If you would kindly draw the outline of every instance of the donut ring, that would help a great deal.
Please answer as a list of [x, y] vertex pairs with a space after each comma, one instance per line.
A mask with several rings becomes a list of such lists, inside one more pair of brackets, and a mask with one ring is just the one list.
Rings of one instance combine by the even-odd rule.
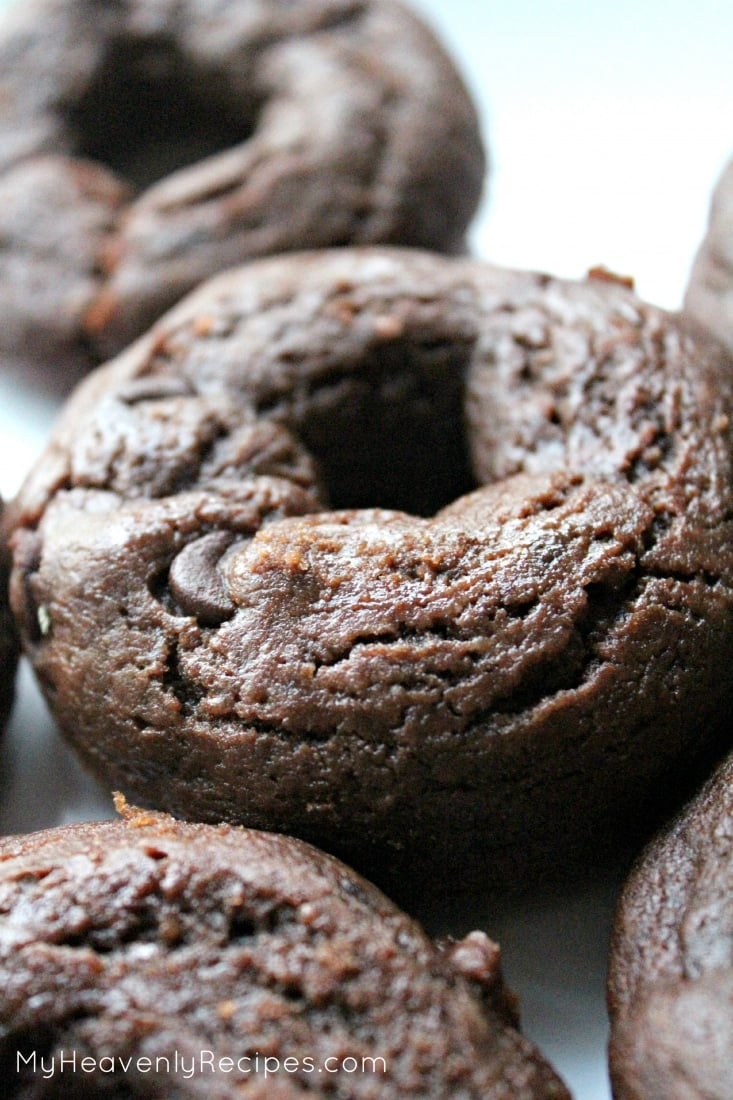
[[[72, 1082], [106, 1089], [114, 1082], [126, 1097], [210, 1097], [214, 1100], [384, 1097], [446, 1100], [458, 1094], [468, 1100], [569, 1100], [569, 1093], [537, 1051], [516, 1032], [512, 1001], [502, 985], [497, 947], [481, 931], [440, 947], [371, 885], [342, 864], [291, 838], [233, 828], [185, 824], [158, 815], [127, 810], [127, 821], [87, 823], [0, 840], [0, 961], [4, 977], [0, 1014], [6, 1096], [22, 1095], [40, 1075], [40, 1049], [47, 1069], [56, 1060], [48, 1095], [69, 1095]], [[61, 1074], [60, 1052], [68, 1059]]]
[[[491, 850], [493, 871], [545, 844], [553, 851], [608, 835], [608, 824], [639, 819], [664, 780], [709, 741], [729, 699], [733, 601], [730, 384], [721, 361], [668, 316], [606, 282], [572, 283], [419, 253], [379, 250], [337, 251], [261, 261], [210, 282], [152, 329], [150, 334], [79, 387], [48, 449], [22, 490], [11, 595], [32, 660], [60, 726], [100, 777], [137, 800], [200, 820], [226, 819], [301, 835], [366, 866], [396, 853], [446, 862]], [[326, 492], [321, 491], [307, 454], [317, 458]]]
[[649, 846], [627, 882], [616, 915], [609, 972], [609, 1005], [612, 1023], [610, 1061], [616, 1100], [727, 1100], [733, 1093], [733, 757], [728, 758], [684, 812]]
[[685, 312], [717, 337], [733, 355], [733, 160], [731, 160], [719, 179], [712, 198], [707, 231], [693, 264], [684, 304]]
[[291, 0], [287, 4], [253, 0], [188, 0], [184, 8], [171, 0], [22, 0], [6, 15], [0, 34], [0, 346], [11, 353], [89, 364], [123, 348], [186, 292], [217, 271], [254, 256], [303, 248], [382, 242], [459, 252], [481, 191], [484, 160], [475, 111], [452, 64], [427, 28], [395, 0]]

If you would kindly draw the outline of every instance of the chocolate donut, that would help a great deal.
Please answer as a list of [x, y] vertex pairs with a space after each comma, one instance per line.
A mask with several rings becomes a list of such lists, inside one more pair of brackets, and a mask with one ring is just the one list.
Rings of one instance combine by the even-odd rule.
[[122, 356], [84, 381], [19, 497], [11, 596], [31, 658], [60, 727], [102, 779], [142, 803], [200, 820], [226, 820], [298, 834], [378, 874], [384, 861], [444, 865], [482, 860], [482, 875], [515, 872], [530, 855], [599, 844], [642, 816], [668, 780], [708, 743], [730, 702], [733, 626], [730, 376], [717, 354], [686, 333], [676, 319], [640, 302], [628, 289], [599, 279], [578, 284], [415, 252], [368, 248], [263, 260], [216, 279], [186, 300]]
[[729, 757], [685, 812], [648, 849], [627, 882], [616, 916], [609, 976], [609, 1002], [612, 1024], [610, 1062], [616, 1100], [728, 1100], [733, 1094], [733, 757]]
[[733, 160], [731, 160], [721, 176], [714, 193], [710, 210], [707, 232], [696, 257], [685, 297], [684, 310], [693, 318], [720, 339], [729, 351], [733, 354]]
[[273, 1098], [323, 1097], [506, 1100], [568, 1100], [570, 1095], [536, 1050], [514, 1030], [511, 1000], [501, 982], [497, 947], [480, 931], [441, 949], [376, 889], [344, 865], [295, 839], [236, 828], [180, 823], [164, 816], [127, 810], [126, 821], [88, 823], [0, 840], [0, 1028], [0, 1053], [6, 1098], [35, 1095], [45, 1066], [44, 1097], [79, 1095], [142, 1097]]
[[452, 64], [426, 27], [395, 0], [225, 0], [113, 0], [22, 0], [4, 16], [0, 38], [0, 350], [13, 355], [85, 367], [124, 346], [202, 279], [250, 257], [302, 248], [381, 242], [458, 252], [481, 190], [484, 162], [475, 111]]
[[8, 594], [8, 583], [10, 559], [6, 544], [3, 523], [4, 504], [0, 497], [0, 732], [4, 726], [13, 703], [15, 674], [18, 654], [18, 641], [10, 612]]

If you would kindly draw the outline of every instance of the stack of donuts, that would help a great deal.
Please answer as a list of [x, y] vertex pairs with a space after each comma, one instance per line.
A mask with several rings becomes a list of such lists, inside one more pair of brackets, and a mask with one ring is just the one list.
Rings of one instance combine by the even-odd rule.
[[[485, 161], [475, 109], [453, 64], [428, 29], [397, 0], [32, 0], [14, 5], [0, 32], [0, 354], [27, 369], [87, 374], [70, 396], [46, 448], [5, 513], [9, 607], [0, 609], [1, 714], [7, 716], [19, 639], [61, 733], [117, 800], [121, 817], [0, 840], [0, 1053], [12, 1096], [36, 1096], [31, 1051], [78, 1051], [93, 1067], [83, 1085], [107, 1096], [104, 1059], [128, 1061], [114, 1096], [547, 1098], [570, 1095], [538, 1051], [518, 1035], [516, 1005], [501, 976], [498, 947], [482, 932], [437, 944], [360, 874], [407, 898], [451, 877], [486, 889], [589, 862], [647, 828], [724, 746], [733, 694], [733, 417], [730, 169], [681, 316], [653, 307], [604, 270], [578, 282], [491, 266], [466, 255], [465, 234], [481, 193]], [[612, 1072], [617, 1100], [731, 1099], [731, 1049], [718, 1024], [731, 1020], [730, 763], [638, 867], [619, 907], [611, 968]], [[217, 1073], [170, 1078], [170, 1059], [211, 1051]], [[270, 1058], [271, 1077], [251, 1071], [257, 1055]]]

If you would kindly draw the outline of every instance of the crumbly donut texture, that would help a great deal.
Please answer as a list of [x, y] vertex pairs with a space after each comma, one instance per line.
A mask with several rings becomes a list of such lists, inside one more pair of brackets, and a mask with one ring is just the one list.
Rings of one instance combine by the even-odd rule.
[[253, 256], [305, 248], [380, 242], [459, 252], [482, 188], [484, 158], [474, 109], [454, 67], [425, 25], [394, 0], [186, 0], [19, 0], [3, 17], [0, 35], [0, 352], [66, 366], [87, 365], [118, 351], [204, 278]]
[[10, 711], [14, 695], [14, 684], [18, 653], [18, 641], [9, 607], [8, 588], [10, 557], [6, 544], [3, 523], [4, 504], [0, 497], [0, 732], [4, 726]]
[[[374, 1100], [413, 1097], [423, 1100], [570, 1100], [566, 1089], [533, 1047], [516, 1032], [499, 970], [498, 948], [480, 931], [441, 948], [371, 885], [342, 864], [292, 838], [235, 828], [180, 823], [164, 816], [127, 810], [126, 821], [88, 823], [0, 840], [0, 1022], [5, 1097], [45, 1096], [106, 1095], [130, 1097], [288, 1100], [303, 1096]], [[40, 1057], [48, 1068], [55, 1056], [56, 1074], [42, 1082]], [[129, 1059], [132, 1069], [124, 1075], [119, 1066]]]
[[578, 844], [599, 844], [643, 815], [673, 773], [708, 744], [730, 701], [733, 627], [730, 381], [722, 363], [667, 315], [606, 280], [572, 283], [414, 252], [375, 248], [260, 261], [210, 282], [116, 361], [90, 376], [71, 399], [57, 431], [20, 495], [11, 594], [31, 658], [58, 723], [95, 772], [136, 801], [198, 820], [226, 820], [298, 834], [371, 870], [373, 859], [444, 865], [480, 858], [484, 875], [517, 870], [533, 850], [549, 849], [552, 862]]
[[609, 1002], [612, 1024], [610, 1060], [615, 1100], [728, 1100], [733, 1094], [733, 760], [731, 756], [677, 821], [650, 846], [629, 879], [620, 902], [615, 923], [609, 980]]
[[687, 314], [717, 336], [733, 355], [733, 159], [725, 169], [717, 185], [712, 199], [707, 232], [695, 260], [686, 293], [684, 307]]

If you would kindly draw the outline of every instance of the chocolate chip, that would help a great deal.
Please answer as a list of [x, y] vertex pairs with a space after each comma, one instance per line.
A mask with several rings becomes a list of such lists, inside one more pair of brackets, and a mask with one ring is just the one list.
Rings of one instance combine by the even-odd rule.
[[178, 605], [184, 613], [194, 615], [203, 626], [216, 626], [230, 618], [234, 612], [234, 605], [230, 599], [217, 565], [221, 557], [233, 541], [232, 533], [219, 531], [202, 537], [184, 548], [173, 561], [169, 575], [170, 590]]

